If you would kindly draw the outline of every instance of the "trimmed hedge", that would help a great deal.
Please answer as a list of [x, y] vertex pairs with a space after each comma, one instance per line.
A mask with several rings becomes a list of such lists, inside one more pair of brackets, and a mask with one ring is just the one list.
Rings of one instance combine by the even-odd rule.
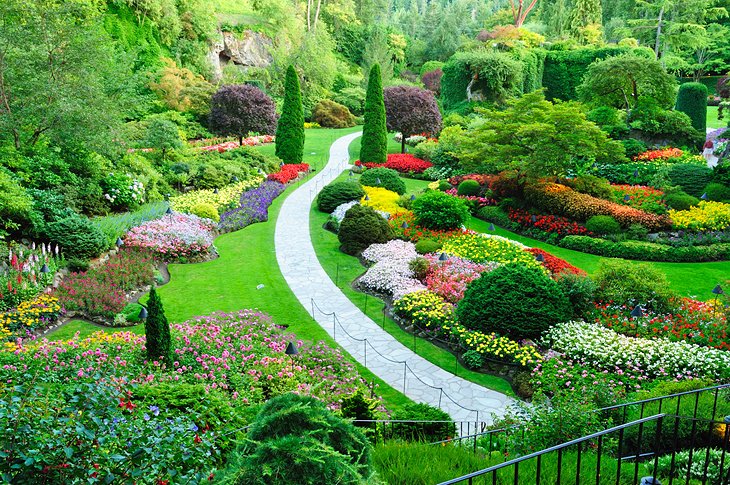
[[598, 49], [587, 48], [565, 51], [548, 51], [545, 58], [542, 85], [546, 88], [545, 97], [549, 100], [559, 99], [564, 100], [577, 100], [576, 88], [581, 84], [590, 64], [597, 60], [630, 52], [631, 49], [623, 47], [607, 47]]
[[426, 228], [438, 230], [448, 230], [457, 229], [467, 221], [470, 215], [470, 212], [466, 203], [462, 200], [456, 197], [437, 191], [430, 191], [415, 200], [412, 206], [416, 224]]
[[699, 198], [703, 193], [705, 187], [712, 181], [713, 171], [709, 167], [700, 165], [688, 164], [676, 164], [668, 171], [669, 178], [672, 184], [680, 186], [686, 193]]
[[565, 248], [606, 257], [628, 259], [644, 261], [669, 262], [701, 262], [730, 260], [730, 243], [719, 243], [708, 246], [675, 247], [642, 241], [629, 241], [613, 242], [608, 240], [586, 236], [574, 236], [570, 235], [560, 240], [559, 245]]
[[691, 120], [693, 127], [702, 133], [706, 133], [707, 103], [708, 91], [706, 86], [700, 83], [694, 82], [686, 83], [680, 85], [678, 92], [676, 104], [676, 109], [687, 114]]

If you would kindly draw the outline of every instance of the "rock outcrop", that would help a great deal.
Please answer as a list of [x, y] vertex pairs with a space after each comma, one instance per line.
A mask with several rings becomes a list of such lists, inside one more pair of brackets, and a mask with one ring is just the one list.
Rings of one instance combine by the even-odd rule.
[[273, 61], [270, 50], [274, 43], [269, 38], [257, 32], [248, 30], [238, 34], [231, 32], [219, 32], [219, 38], [210, 46], [209, 59], [213, 69], [215, 80], [220, 79], [225, 66], [232, 63], [242, 68], [255, 67], [268, 67]]

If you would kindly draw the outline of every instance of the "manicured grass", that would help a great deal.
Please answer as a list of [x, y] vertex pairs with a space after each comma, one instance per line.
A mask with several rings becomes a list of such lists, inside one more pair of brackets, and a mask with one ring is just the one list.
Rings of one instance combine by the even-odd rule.
[[727, 122], [727, 118], [720, 120], [718, 118], [718, 106], [707, 106], [707, 127], [715, 129], [719, 128], [723, 128], [728, 126]]
[[[337, 236], [321, 227], [326, 223], [329, 215], [318, 211], [313, 204], [310, 216], [310, 228], [313, 245], [320, 263], [330, 277], [350, 300], [373, 320], [378, 323], [401, 343], [432, 363], [461, 377], [490, 389], [514, 396], [512, 389], [507, 381], [498, 377], [471, 371], [460, 365], [452, 353], [436, 346], [426, 340], [418, 338], [403, 330], [392, 320], [384, 315], [384, 305], [382, 301], [353, 289], [351, 283], [365, 271], [358, 259], [341, 252]], [[405, 179], [409, 188], [408, 194], [420, 192], [428, 182]], [[342, 174], [339, 179], [347, 178], [346, 174]]]

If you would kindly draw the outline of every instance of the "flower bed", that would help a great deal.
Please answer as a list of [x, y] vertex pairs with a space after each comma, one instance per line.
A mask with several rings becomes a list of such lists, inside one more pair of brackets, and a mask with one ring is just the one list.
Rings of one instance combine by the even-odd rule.
[[439, 254], [429, 254], [424, 257], [429, 261], [430, 266], [426, 276], [425, 283], [430, 291], [445, 299], [449, 303], [456, 304], [463, 298], [467, 285], [471, 282], [480, 277], [482, 273], [492, 271], [500, 264], [492, 262], [482, 264], [473, 262], [469, 260], [454, 256], [445, 261], [439, 261]]
[[[197, 148], [203, 151], [217, 151], [221, 153], [238, 148], [242, 146], [253, 146], [271, 143], [275, 141], [275, 137], [271, 135], [263, 135], [259, 136], [254, 136], [243, 139], [243, 143], [239, 145], [238, 141], [229, 141], [212, 144], [208, 144], [203, 146], [198, 146]], [[210, 143], [211, 140], [203, 140], [203, 143]]]
[[570, 273], [578, 275], [586, 275], [586, 272], [581, 269], [574, 266], [566, 261], [538, 248], [530, 248], [526, 250], [536, 256], [541, 254], [543, 258], [542, 265], [555, 276], [562, 273]]
[[525, 188], [525, 194], [527, 201], [539, 208], [552, 214], [559, 214], [580, 221], [584, 221], [595, 215], [608, 215], [617, 220], [622, 226], [627, 227], [633, 224], [640, 224], [650, 230], [660, 230], [670, 226], [670, 220], [665, 216], [647, 213], [643, 211], [574, 191], [568, 187], [560, 184], [550, 183], [530, 185]]
[[721, 231], [730, 228], [730, 204], [710, 201], [700, 201], [699, 205], [683, 211], [670, 210], [669, 215], [675, 228], [697, 231]]
[[[18, 338], [24, 338], [29, 335], [32, 331], [46, 327], [55, 322], [61, 313], [61, 306], [58, 299], [54, 296], [47, 294], [43, 294], [31, 300], [20, 303], [16, 309], [6, 312], [0, 313], [0, 342], [8, 341]], [[13, 348], [12, 344], [7, 348]]]
[[466, 180], [473, 180], [478, 182], [482, 186], [486, 185], [489, 186], [495, 177], [494, 175], [484, 174], [468, 174], [466, 175], [460, 175], [454, 176], [448, 179], [449, 183], [454, 186], [458, 186], [462, 182]]
[[630, 367], [639, 369], [651, 378], [668, 378], [683, 379], [701, 377], [723, 380], [730, 379], [730, 352], [707, 348], [685, 342], [674, 342], [664, 339], [654, 340], [628, 337], [595, 323], [577, 322], [565, 322], [557, 325], [547, 332], [544, 338], [544, 343], [554, 349], [565, 354], [569, 359], [584, 359], [597, 368], [603, 370], [624, 369]]
[[273, 173], [267, 176], [267, 180], [278, 182], [282, 184], [286, 184], [298, 177], [300, 173], [307, 173], [309, 170], [309, 165], [305, 163], [299, 164], [285, 164], [281, 166], [279, 172]]
[[445, 193], [466, 201], [467, 201], [470, 207], [471, 212], [474, 212], [479, 209], [486, 206], [493, 206], [498, 204], [494, 199], [476, 196], [469, 196], [459, 195], [457, 187], [447, 190], [446, 189]]
[[[454, 236], [463, 234], [464, 232], [460, 230], [452, 230], [448, 231], [428, 229], [421, 226], [416, 225], [413, 213], [409, 211], [406, 211], [389, 216], [389, 223], [396, 237], [405, 239], [416, 242], [422, 239], [430, 239], [443, 242]], [[404, 221], [408, 227], [403, 228]]]
[[171, 209], [177, 212], [191, 213], [192, 208], [200, 204], [211, 204], [217, 209], [219, 213], [231, 208], [236, 202], [244, 191], [257, 186], [265, 179], [261, 175], [226, 186], [217, 190], [206, 189], [188, 192], [184, 194], [176, 196], [170, 198], [170, 205]]
[[663, 149], [651, 150], [644, 152], [635, 157], [634, 159], [640, 161], [653, 161], [655, 160], [666, 161], [673, 158], [677, 158], [681, 157], [685, 154], [681, 149], [668, 147]]
[[517, 223], [526, 228], [535, 228], [548, 233], [554, 233], [561, 236], [574, 235], [591, 235], [590, 231], [582, 225], [563, 217], [551, 215], [547, 215], [531, 214], [525, 210], [515, 209], [510, 209], [508, 215], [510, 220]]
[[665, 214], [667, 211], [667, 206], [664, 200], [665, 195], [663, 191], [648, 186], [632, 185], [623, 185], [617, 184], [611, 186], [614, 196], [614, 202], [624, 205], [646, 212], [657, 214]]
[[124, 238], [125, 244], [131, 247], [146, 249], [165, 261], [174, 261], [198, 256], [208, 252], [212, 246], [216, 227], [214, 221], [203, 219], [191, 214], [169, 214], [157, 220], [147, 222], [130, 230]]
[[374, 244], [363, 250], [363, 258], [374, 263], [358, 281], [359, 285], [365, 289], [392, 296], [397, 299], [409, 293], [425, 289], [424, 285], [415, 278], [414, 272], [410, 269], [409, 263], [418, 256], [412, 243], [398, 240], [394, 240], [383, 244]]
[[222, 214], [218, 227], [219, 231], [224, 232], [230, 232], [238, 230], [256, 222], [262, 222], [268, 220], [268, 208], [276, 197], [282, 193], [286, 188], [286, 186], [278, 182], [267, 180], [258, 187], [254, 189], [250, 189], [241, 194], [239, 201], [239, 207], [228, 211]]
[[597, 305], [596, 322], [621, 334], [633, 337], [654, 338], [660, 338], [672, 341], [680, 341], [719, 349], [730, 350], [730, 343], [726, 318], [722, 307], [716, 308], [713, 304], [689, 299], [684, 299], [678, 309], [670, 314], [649, 314], [636, 318], [630, 316], [631, 308], [621, 307], [609, 304], [603, 304]]
[[490, 235], [465, 233], [448, 239], [443, 244], [442, 251], [447, 254], [471, 260], [478, 263], [495, 262], [502, 263], [519, 262], [527, 266], [543, 268], [527, 250], [526, 246], [503, 237]]
[[396, 203], [401, 198], [397, 193], [380, 187], [362, 186], [362, 187], [366, 195], [360, 200], [360, 204], [371, 207], [375, 210], [387, 213], [391, 216], [402, 214], [409, 211]]
[[400, 173], [409, 174], [420, 174], [434, 165], [432, 163], [418, 158], [410, 154], [388, 154], [386, 163], [382, 164], [374, 163], [371, 162], [363, 164], [358, 161], [356, 162], [356, 166], [364, 166], [369, 169], [372, 168], [383, 167], [395, 170]]
[[[35, 298], [52, 282], [59, 265], [57, 245], [54, 250], [44, 244], [37, 246], [33, 243], [30, 248], [18, 245], [14, 245], [7, 248], [7, 252], [4, 252], [5, 248], [0, 249], [0, 255], [7, 258], [8, 265], [4, 271], [0, 267], [0, 311], [11, 309], [23, 302]], [[46, 273], [40, 272], [43, 264], [47, 264], [50, 272]]]

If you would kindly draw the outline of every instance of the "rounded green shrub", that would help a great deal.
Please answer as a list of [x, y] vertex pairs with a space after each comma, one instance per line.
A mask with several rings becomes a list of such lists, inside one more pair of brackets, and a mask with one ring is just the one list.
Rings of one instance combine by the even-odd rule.
[[438, 190], [444, 192], [453, 188], [453, 186], [446, 180], [439, 180], [438, 183]]
[[442, 247], [442, 243], [434, 239], [425, 238], [418, 241], [415, 245], [415, 249], [419, 254], [423, 254], [434, 253], [440, 251]]
[[667, 204], [671, 209], [680, 210], [687, 210], [693, 206], [696, 206], [699, 202], [698, 198], [688, 194], [683, 191], [677, 191], [666, 195], [665, 200]]
[[341, 244], [341, 250], [347, 254], [356, 255], [374, 243], [385, 243], [393, 238], [393, 233], [391, 228], [387, 221], [370, 207], [364, 206], [358, 204], [349, 209], [341, 223], [338, 234], [338, 238]]
[[672, 184], [679, 186], [687, 193], [695, 197], [700, 197], [703, 193], [705, 187], [711, 182], [713, 174], [712, 169], [706, 166], [689, 164], [676, 164], [670, 168], [668, 175]]
[[80, 258], [91, 259], [100, 255], [107, 247], [108, 241], [101, 229], [87, 218], [76, 214], [51, 223], [47, 225], [46, 232], [51, 242], [60, 246], [66, 258]]
[[392, 420], [396, 421], [400, 420], [405, 421], [431, 421], [428, 423], [394, 423], [392, 428], [393, 436], [410, 441], [418, 441], [433, 442], [447, 439], [455, 436], [456, 430], [456, 425], [448, 414], [440, 409], [424, 403], [411, 403], [395, 410], [391, 416]]
[[623, 145], [625, 149], [627, 157], [631, 159], [635, 158], [640, 154], [648, 150], [648, 148], [646, 144], [640, 140], [632, 138], [628, 138], [620, 141]]
[[725, 202], [730, 201], [730, 187], [722, 184], [716, 183], [709, 183], [703, 191], [707, 194], [707, 198], [712, 201]]
[[678, 91], [676, 105], [676, 110], [686, 113], [692, 121], [692, 126], [703, 134], [706, 132], [707, 104], [708, 90], [704, 84], [698, 82], [682, 83]]
[[544, 332], [557, 323], [569, 320], [572, 316], [571, 304], [557, 283], [538, 267], [528, 267], [518, 263], [509, 263], [483, 275], [468, 285], [463, 299], [459, 304], [456, 311], [458, 321], [467, 328], [488, 333], [493, 332], [517, 340], [540, 337]]
[[558, 285], [570, 302], [573, 312], [573, 318], [584, 318], [594, 307], [594, 295], [596, 290], [596, 286], [592, 279], [588, 276], [574, 274], [566, 271], [559, 274], [556, 278]]
[[588, 230], [596, 234], [605, 235], [617, 234], [621, 232], [621, 228], [618, 222], [613, 217], [604, 215], [598, 215], [590, 217], [586, 222], [585, 226]]
[[381, 187], [399, 194], [402, 195], [406, 192], [406, 188], [405, 184], [396, 170], [380, 167], [365, 170], [360, 178], [360, 184], [373, 187]]
[[713, 168], [713, 182], [722, 184], [730, 187], [730, 161], [722, 160]]
[[332, 100], [322, 99], [315, 107], [312, 114], [312, 120], [324, 128], [346, 128], [355, 126], [356, 120], [347, 107]]
[[442, 192], [434, 191], [430, 191], [425, 194], [414, 201], [413, 206], [413, 210], [415, 217], [415, 222], [420, 226], [431, 229], [442, 230], [448, 230], [458, 228], [466, 222], [470, 215], [468, 207], [464, 201]]
[[364, 434], [349, 422], [337, 416], [326, 408], [325, 404], [315, 398], [289, 393], [271, 399], [263, 406], [250, 428], [245, 441], [230, 457], [228, 467], [220, 473], [221, 482], [229, 484], [264, 485], [284, 483], [311, 484], [335, 483], [355, 485], [363, 483], [372, 473], [370, 446]]
[[220, 217], [216, 208], [213, 204], [208, 203], [204, 202], [200, 202], [191, 207], [190, 212], [198, 217], [210, 219], [216, 222], [220, 221]]
[[665, 274], [648, 263], [637, 263], [619, 259], [606, 259], [601, 261], [600, 265], [593, 277], [596, 287], [595, 297], [597, 301], [612, 302], [632, 308], [637, 305], [659, 312], [669, 311], [672, 307], [671, 301], [676, 295], [671, 291]]
[[360, 200], [365, 194], [361, 186], [355, 182], [346, 181], [342, 182], [334, 182], [324, 187], [320, 192], [317, 198], [318, 209], [322, 212], [331, 213], [340, 205], [355, 200]]
[[477, 181], [473, 180], [465, 180], [459, 184], [457, 191], [458, 195], [463, 196], [478, 196], [481, 189], [480, 185]]

